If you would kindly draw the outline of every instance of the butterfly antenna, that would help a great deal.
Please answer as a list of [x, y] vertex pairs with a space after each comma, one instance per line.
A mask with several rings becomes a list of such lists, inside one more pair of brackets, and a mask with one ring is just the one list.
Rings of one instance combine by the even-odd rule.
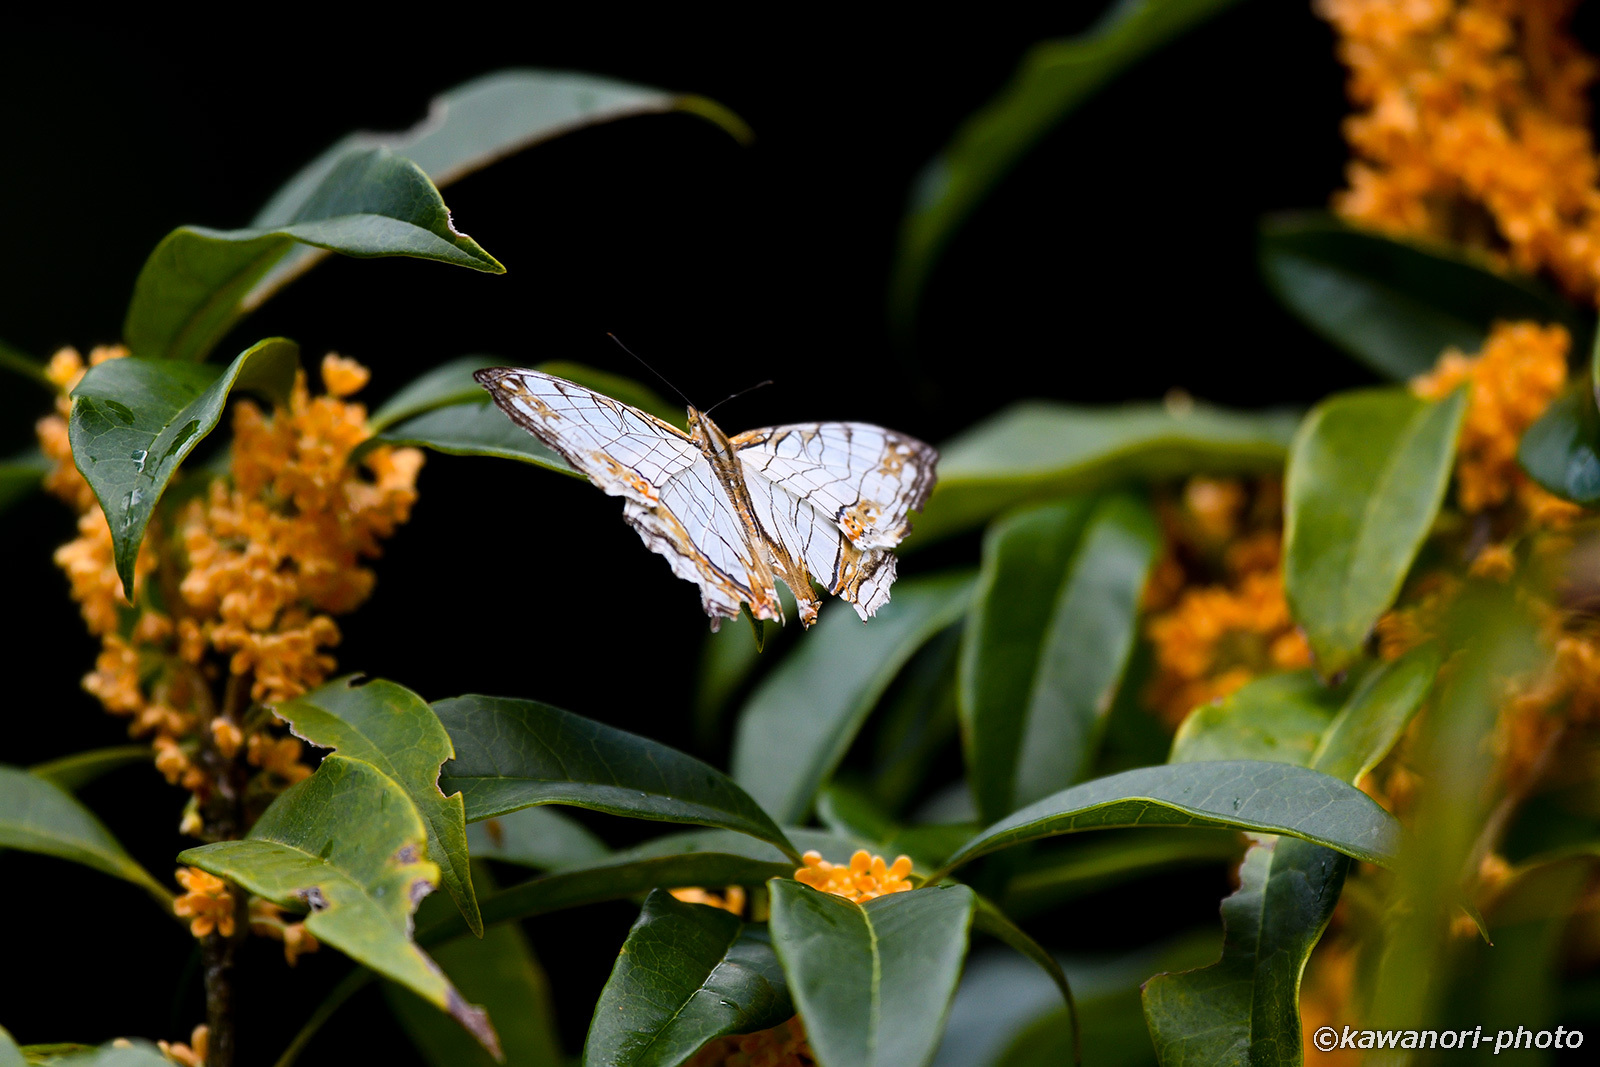
[[773, 379], [767, 379], [737, 392], [727, 397], [708, 408], [703, 414], [708, 415], [723, 404], [747, 394], [762, 387], [774, 384]]
[[629, 349], [614, 333], [608, 332], [607, 336], [612, 340], [625, 352], [631, 356], [676, 393], [690, 407], [694, 406], [693, 402], [673, 383], [636, 353]]

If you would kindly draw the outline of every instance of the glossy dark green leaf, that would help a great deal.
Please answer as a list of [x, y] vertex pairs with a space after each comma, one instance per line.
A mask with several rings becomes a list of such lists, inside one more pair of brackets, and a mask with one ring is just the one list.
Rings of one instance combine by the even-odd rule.
[[1022, 503], [1058, 498], [1069, 493], [1099, 489], [1128, 481], [1183, 477], [1196, 473], [1230, 474], [1280, 469], [1299, 420], [1297, 414], [1282, 412], [1239, 413], [1192, 403], [1165, 406], [1144, 404], [1088, 408], [1034, 401], [1013, 406], [942, 445], [938, 482], [907, 544], [914, 547], [982, 524], [1003, 511]]
[[1563, 323], [1576, 330], [1576, 316], [1572, 307], [1534, 281], [1497, 274], [1487, 263], [1441, 246], [1423, 247], [1347, 227], [1326, 215], [1295, 215], [1266, 221], [1260, 239], [1261, 270], [1268, 285], [1284, 304], [1323, 337], [1387, 378], [1403, 380], [1428, 371], [1448, 347], [1471, 353], [1479, 350], [1495, 320], [1529, 320]]
[[[506, 1067], [565, 1067], [567, 1061], [561, 1049], [555, 1016], [550, 1000], [549, 981], [519, 927], [512, 922], [489, 927], [481, 938], [465, 936], [431, 948], [431, 954], [465, 999], [481, 1005], [494, 1020]], [[494, 1067], [496, 1061], [485, 1049], [423, 999], [396, 983], [384, 982], [385, 999], [407, 1035], [430, 1067]]]
[[1304, 629], [1323, 675], [1336, 675], [1354, 663], [1379, 616], [1391, 606], [1444, 498], [1454, 461], [1456, 441], [1468, 401], [1465, 388], [1436, 403], [1423, 402], [1401, 387], [1348, 392], [1330, 397], [1309, 414], [1294, 441], [1287, 470], [1284, 551], [1284, 590], [1295, 618]]
[[[513, 68], [489, 74], [455, 87], [431, 101], [427, 115], [416, 127], [400, 132], [353, 132], [307, 165], [279, 190], [251, 222], [255, 228], [277, 228], [295, 220], [330, 173], [350, 157], [377, 147], [387, 148], [415, 162], [439, 188], [499, 160], [537, 144], [597, 124], [640, 115], [680, 111], [697, 114], [725, 128], [736, 140], [749, 141], [750, 130], [739, 118], [711, 100], [579, 73]], [[247, 304], [253, 308], [323, 257], [321, 250], [302, 246], [295, 249], [251, 291]]]
[[79, 752], [30, 767], [29, 772], [52, 782], [63, 789], [74, 792], [108, 772], [127, 766], [151, 762], [151, 748], [147, 745], [126, 745]]
[[304, 922], [311, 934], [380, 974], [402, 984], [439, 1009], [447, 1011], [492, 1052], [498, 1052], [495, 1034], [484, 1011], [468, 1003], [411, 938], [412, 912], [439, 879], [439, 867], [424, 857], [426, 826], [407, 793], [393, 779], [369, 763], [335, 753], [326, 757], [313, 775], [279, 795], [243, 840], [217, 842], [184, 851], [178, 860], [230, 880], [280, 906], [310, 910]]
[[509, 419], [485, 394], [482, 399], [437, 408], [394, 425], [364, 442], [363, 449], [384, 445], [421, 447], [449, 455], [480, 456], [508, 459], [531, 464], [574, 477], [583, 477], [560, 456]]
[[1237, 860], [1243, 848], [1240, 836], [1227, 830], [1163, 829], [1110, 831], [1073, 839], [1070, 848], [1033, 855], [1007, 881], [1000, 899], [1007, 913], [1020, 919], [1050, 911], [1090, 894], [1102, 892], [1128, 881], [1186, 867], [1215, 866]]
[[0, 511], [31, 493], [39, 484], [44, 475], [50, 468], [50, 463], [38, 449], [34, 448], [0, 462]]
[[747, 922], [722, 909], [679, 902], [663, 889], [649, 895], [621, 950], [594, 1012], [583, 1054], [583, 1067], [676, 1067], [712, 1038], [769, 1029], [795, 1015], [780, 966], [765, 928]]
[[870, 790], [887, 811], [900, 811], [923, 789], [934, 766], [943, 760], [959, 733], [957, 686], [960, 647], [964, 625], [960, 623], [935, 636], [909, 661], [875, 716], [878, 724], [873, 741], [873, 765]]
[[809, 810], [817, 790], [842, 759], [875, 704], [906, 661], [935, 634], [955, 621], [965, 609], [972, 585], [971, 574], [959, 573], [900, 581], [891, 599], [866, 626], [844, 603], [831, 604], [805, 639], [756, 688], [740, 715], [732, 759], [733, 777], [781, 822], [799, 822]]
[[115, 359], [90, 367], [72, 393], [69, 435], [75, 463], [93, 489], [106, 516], [113, 539], [115, 564], [125, 590], [131, 590], [134, 562], [154, 509], [181, 462], [219, 422], [232, 390], [256, 392], [279, 402], [286, 400], [299, 358], [296, 344], [279, 338], [262, 341], [242, 353], [225, 368], [156, 359]]
[[1341, 780], [1357, 783], [1387, 755], [1420, 708], [1440, 665], [1439, 647], [1431, 643], [1417, 647], [1396, 660], [1375, 669], [1361, 679], [1323, 735], [1307, 765]]
[[1261, 676], [1225, 698], [1195, 709], [1184, 720], [1173, 740], [1170, 762], [1179, 763], [1245, 759], [1284, 762], [1307, 766], [1342, 703], [1342, 692], [1324, 685], [1312, 670]]
[[414, 693], [388, 680], [374, 680], [357, 686], [355, 676], [346, 676], [276, 707], [277, 715], [289, 723], [294, 734], [320, 748], [331, 749], [373, 765], [399, 785], [410, 798], [427, 829], [427, 856], [439, 866], [442, 883], [476, 935], [483, 931], [469, 866], [464, 803], [459, 795], [446, 796], [439, 787], [440, 767], [455, 755], [450, 738], [429, 705]]
[[[488, 367], [509, 365], [506, 359], [488, 356], [465, 356], [438, 366], [400, 389], [369, 418], [369, 428], [376, 434], [428, 412], [461, 404], [480, 404], [487, 396], [483, 387], [472, 376], [474, 371]], [[651, 390], [632, 379], [568, 361], [548, 361], [536, 365], [535, 369], [569, 380], [646, 411], [681, 427], [686, 423], [684, 409], [667, 402]]]
[[534, 701], [470, 695], [437, 702], [433, 707], [454, 741], [457, 757], [446, 766], [440, 785], [447, 792], [462, 791], [469, 820], [475, 821], [538, 804], [563, 804], [632, 817], [736, 830], [775, 844], [797, 858], [786, 837], [761, 807], [733, 781], [705, 763], [656, 742]]
[[988, 193], [1048, 131], [1121, 71], [1199, 22], [1231, 4], [1235, 0], [1138, 0], [1115, 5], [1098, 24], [1080, 36], [1040, 42], [1029, 50], [1010, 81], [993, 99], [967, 119], [917, 179], [902, 227], [891, 292], [891, 314], [902, 327], [909, 325], [928, 275], [950, 237]]
[[253, 304], [249, 296], [257, 283], [299, 243], [360, 258], [400, 255], [433, 260], [491, 273], [504, 273], [504, 268], [469, 237], [456, 230], [436, 188], [417, 165], [384, 149], [366, 149], [341, 157], [290, 216], [272, 224], [228, 231], [187, 225], [171, 232], [158, 244], [140, 271], [124, 325], [124, 338], [135, 355], [147, 359], [202, 360]]
[[[983, 897], [975, 894], [974, 925], [978, 928], [1024, 956], [1043, 971], [1057, 988], [1067, 1009], [1073, 1018], [1074, 1029], [1077, 1028], [1077, 1009], [1074, 994], [1069, 981], [1058, 961], [1036, 941], [1008, 918], [995, 904]], [[1074, 1055], [1074, 1062], [1081, 1062], [1081, 1052]]]
[[560, 811], [543, 807], [532, 807], [473, 823], [466, 828], [469, 852], [474, 859], [488, 859], [546, 870], [589, 864], [604, 859], [610, 851], [599, 837], [575, 820]]
[[[640, 894], [657, 887], [759, 885], [771, 878], [792, 876], [797, 864], [774, 846], [728, 830], [702, 830], [667, 835], [631, 849], [619, 851], [589, 864], [567, 868], [503, 890], [481, 902], [486, 923], [526, 917], [575, 906]], [[790, 829], [790, 838], [803, 850], [816, 850], [832, 863], [847, 863], [857, 843], [818, 831]], [[458, 917], [455, 926], [418, 935], [425, 944], [436, 936], [461, 929]]]
[[133, 859], [94, 814], [58, 784], [19, 768], [0, 765], [0, 847], [48, 855], [82, 864], [143, 888], [165, 904], [170, 904], [171, 894]]
[[966, 951], [975, 902], [971, 889], [961, 885], [934, 886], [880, 897], [861, 905], [784, 878], [771, 881], [771, 937], [788, 979], [790, 993], [806, 1026], [807, 1038], [821, 1064], [857, 1067], [920, 1067], [930, 1060], [937, 1046]]
[[1519, 463], [1529, 476], [1543, 488], [1566, 500], [1591, 507], [1600, 502], [1600, 419], [1590, 382], [1578, 381], [1570, 385], [1523, 435], [1518, 450]]
[[981, 818], [991, 821], [1079, 780], [1091, 764], [1102, 722], [1133, 645], [1140, 597], [1162, 537], [1149, 507], [1129, 496], [1116, 495], [1097, 501], [1066, 501], [1021, 512], [994, 525], [986, 538], [983, 567], [964, 631], [959, 694], [969, 779]]
[[1223, 902], [1224, 944], [1220, 961], [1206, 968], [1152, 978], [1144, 987], [1145, 1014], [1162, 1064], [1236, 1064], [1266, 1067], [1302, 1064], [1302, 1039], [1298, 1006], [1300, 978], [1307, 958], [1332, 915], [1351, 860], [1329, 849], [1293, 838], [1280, 838], [1254, 844], [1239, 871], [1240, 888]]
[[1086, 830], [1119, 827], [1181, 826], [1210, 827], [1280, 834], [1304, 838], [1369, 862], [1390, 866], [1395, 858], [1400, 828], [1394, 818], [1356, 788], [1322, 773], [1290, 764], [1245, 760], [1145, 767], [1082, 783], [1018, 811], [980, 832], [947, 862], [947, 870], [1012, 844]]

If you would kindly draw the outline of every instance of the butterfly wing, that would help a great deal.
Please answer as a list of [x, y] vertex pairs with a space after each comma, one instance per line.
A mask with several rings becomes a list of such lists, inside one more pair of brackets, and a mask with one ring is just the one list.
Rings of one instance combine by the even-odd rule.
[[775, 592], [760, 576], [768, 572], [751, 561], [752, 551], [705, 455], [683, 432], [648, 413], [564, 379], [522, 368], [493, 368], [476, 372], [474, 377], [511, 418], [559, 454], [608, 494], [625, 498], [624, 517], [650, 549], [664, 556], [675, 574], [700, 586], [703, 607], [716, 625], [720, 618], [737, 616], [742, 600], [750, 603], [757, 618], [775, 617], [778, 607]]
[[731, 439], [744, 469], [745, 479], [762, 526], [833, 593], [852, 603], [864, 620], [886, 601], [897, 569], [891, 550], [910, 531], [909, 511], [920, 509], [934, 485], [937, 451], [919, 440], [874, 425], [858, 423], [812, 423], [748, 431]]

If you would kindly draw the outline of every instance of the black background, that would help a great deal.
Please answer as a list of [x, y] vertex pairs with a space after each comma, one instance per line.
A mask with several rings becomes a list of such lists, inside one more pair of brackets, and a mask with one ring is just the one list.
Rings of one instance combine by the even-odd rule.
[[[936, 270], [912, 344], [892, 343], [884, 305], [900, 213], [913, 178], [966, 116], [998, 90], [1030, 43], [1082, 30], [1102, 5], [1070, 4], [1050, 15], [991, 4], [978, 21], [642, 19], [619, 12], [535, 17], [528, 27], [425, 26], [406, 39], [354, 35], [251, 52], [237, 42], [64, 29], [9, 35], [0, 45], [7, 157], [0, 169], [0, 338], [43, 357], [59, 345], [115, 342], [133, 279], [149, 250], [175, 225], [239, 226], [299, 166], [351, 128], [401, 129], [421, 118], [430, 95], [508, 65], [574, 69], [710, 96], [740, 114], [757, 132], [749, 148], [693, 116], [644, 117], [582, 132], [501, 163], [444, 191], [457, 223], [509, 268], [500, 278], [410, 260], [329, 260], [244, 324], [221, 348], [226, 355], [273, 333], [299, 340], [309, 363], [334, 349], [371, 366], [373, 403], [441, 360], [480, 351], [519, 365], [564, 358], [646, 378], [604, 335], [612, 330], [702, 405], [769, 376], [776, 383], [718, 411], [728, 432], [779, 421], [845, 418], [881, 422], [937, 442], [1023, 396], [1091, 403], [1160, 397], [1174, 386], [1230, 406], [1301, 404], [1368, 377], [1280, 312], [1255, 276], [1253, 230], [1264, 212], [1323, 206], [1342, 175], [1342, 80], [1329, 31], [1303, 5], [1253, 0], [1149, 59], [1056, 130], [968, 221]], [[429, 456], [414, 520], [389, 543], [373, 600], [341, 624], [340, 668], [393, 678], [434, 699], [471, 690], [534, 697], [689, 748], [688, 710], [705, 623], [695, 595], [619, 521], [619, 504], [582, 483], [499, 461]], [[183, 1036], [203, 1012], [186, 933], [157, 917], [137, 891], [81, 868], [13, 853], [0, 857], [7, 914], [3, 1022], [21, 1042]], [[75, 683], [95, 655], [48, 554], [73, 528], [57, 502], [36, 496], [0, 518], [12, 628], [1, 762], [26, 765], [124, 736]], [[1214, 919], [1221, 873], [1176, 889], [1171, 879], [1082, 904], [1042, 927], [1058, 948], [1109, 951]], [[530, 923], [574, 1049], [633, 911], [620, 903]], [[269, 1063], [345, 964], [325, 951], [286, 975], [267, 942], [246, 953], [244, 1064]], [[183, 795], [133, 767], [90, 787], [84, 797], [159, 877], [168, 875]], [[376, 996], [353, 1002], [301, 1062], [335, 1063], [346, 1040], [402, 1047]], [[29, 383], [0, 378], [0, 449], [24, 448], [49, 399]], [[902, 575], [976, 559], [970, 538], [909, 560]], [[614, 842], [644, 831], [600, 823]], [[726, 739], [700, 754], [724, 761]]]

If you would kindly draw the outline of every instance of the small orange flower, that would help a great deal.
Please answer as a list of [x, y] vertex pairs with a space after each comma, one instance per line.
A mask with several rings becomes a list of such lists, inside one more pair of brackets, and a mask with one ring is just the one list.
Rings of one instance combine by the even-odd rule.
[[863, 850], [856, 851], [847, 865], [834, 865], [813, 849], [802, 856], [804, 865], [795, 872], [796, 880], [822, 891], [842, 896], [856, 903], [864, 903], [880, 896], [909, 890], [913, 888], [907, 877], [913, 868], [909, 856], [899, 856], [892, 865], [886, 864], [883, 858]]
[[251, 898], [249, 905], [249, 917], [251, 932], [283, 942], [286, 962], [293, 967], [301, 955], [316, 951], [320, 943], [306, 928], [303, 922], [293, 922], [286, 919], [283, 910], [269, 901], [259, 898]]
[[816, 1060], [807, 1040], [803, 1023], [798, 1015], [768, 1030], [746, 1035], [736, 1035], [714, 1039], [687, 1061], [684, 1067], [814, 1067]]
[[189, 1044], [176, 1042], [158, 1041], [157, 1045], [161, 1052], [170, 1060], [185, 1067], [204, 1067], [208, 1053], [209, 1027], [202, 1024], [195, 1027], [192, 1032]]
[[291, 737], [276, 738], [260, 733], [250, 735], [247, 746], [247, 759], [249, 763], [278, 776], [291, 784], [310, 776], [312, 768], [301, 762], [302, 744], [299, 739]]
[[710, 892], [700, 887], [680, 887], [669, 890], [672, 896], [681, 902], [702, 904], [728, 911], [736, 915], [742, 915], [746, 902], [746, 893], [743, 886], [727, 886], [721, 894]]
[[234, 930], [234, 899], [225, 882], [208, 873], [192, 867], [178, 869], [176, 876], [186, 892], [176, 898], [173, 907], [174, 913], [180, 917], [191, 918], [190, 928], [192, 935], [199, 939], [215, 931], [224, 938], [232, 937]]

